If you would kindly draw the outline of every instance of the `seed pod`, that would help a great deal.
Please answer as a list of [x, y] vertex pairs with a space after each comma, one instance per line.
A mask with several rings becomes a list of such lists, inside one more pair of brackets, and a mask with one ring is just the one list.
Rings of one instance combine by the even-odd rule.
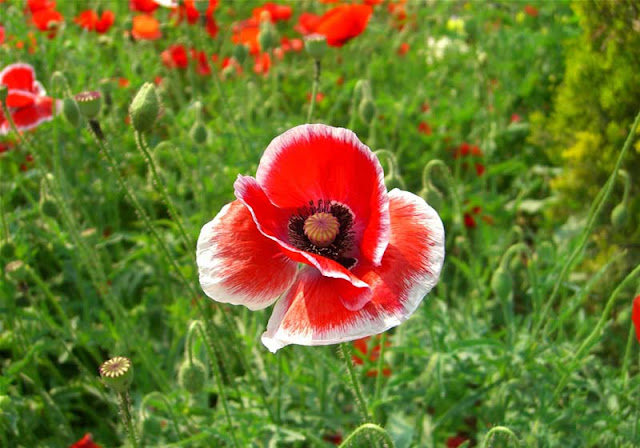
[[96, 118], [100, 112], [102, 103], [102, 95], [97, 91], [86, 91], [75, 95], [75, 99], [77, 103], [79, 110], [82, 115], [89, 120], [92, 120]]
[[125, 392], [129, 387], [133, 379], [133, 367], [130, 360], [124, 357], [114, 357], [103, 363], [99, 369], [103, 382], [108, 386], [118, 392]]
[[191, 394], [194, 395], [200, 393], [203, 389], [207, 376], [206, 368], [200, 361], [194, 358], [193, 360], [185, 359], [185, 360], [180, 367], [178, 377], [179, 384]]
[[160, 103], [155, 84], [147, 82], [140, 89], [132, 101], [130, 108], [130, 112], [131, 122], [134, 128], [139, 132], [147, 132], [152, 128], [159, 115]]
[[308, 54], [315, 59], [318, 60], [322, 59], [327, 50], [328, 46], [325, 35], [316, 34], [312, 34], [304, 38], [305, 48]]

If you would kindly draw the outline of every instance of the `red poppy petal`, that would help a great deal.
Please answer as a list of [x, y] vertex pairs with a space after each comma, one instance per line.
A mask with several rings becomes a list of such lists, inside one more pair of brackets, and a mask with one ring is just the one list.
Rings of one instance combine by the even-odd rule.
[[314, 267], [324, 276], [342, 280], [334, 286], [340, 289], [341, 293], [340, 297], [346, 307], [350, 309], [361, 309], [371, 298], [371, 292], [370, 287], [342, 265], [332, 260], [319, 255], [302, 251], [289, 244], [288, 229], [289, 218], [295, 209], [286, 210], [275, 207], [269, 200], [255, 179], [248, 176], [239, 176], [234, 185], [236, 197], [248, 208], [260, 233], [278, 244], [282, 253], [294, 261], [306, 264]]
[[424, 297], [437, 283], [444, 258], [444, 231], [441, 220], [435, 211], [416, 195], [396, 189], [390, 192], [391, 234], [389, 245], [380, 266], [358, 265], [353, 269], [354, 273], [367, 282], [373, 290], [373, 297], [364, 307], [356, 311], [351, 311], [344, 307], [336, 291], [336, 280], [324, 277], [309, 269], [302, 271], [294, 284], [284, 298], [277, 302], [262, 339], [263, 344], [272, 352], [292, 343], [303, 345], [327, 345], [352, 340], [379, 333], [398, 325], [410, 316]]
[[0, 73], [0, 84], [5, 84], [10, 91], [15, 89], [32, 92], [33, 88], [33, 85], [35, 81], [35, 73], [34, 69], [31, 65], [24, 63], [14, 63], [4, 68]]
[[202, 228], [197, 245], [197, 262], [199, 269], [199, 278], [203, 289], [208, 296], [219, 302], [244, 305], [253, 310], [265, 308], [273, 303], [292, 283], [296, 275], [297, 265], [281, 253], [278, 246], [259, 232], [248, 209], [237, 199], [223, 208], [214, 219]]
[[51, 98], [45, 97], [39, 97], [36, 102], [32, 105], [20, 108], [11, 113], [11, 116], [16, 126], [20, 130], [30, 130], [45, 122], [53, 120], [53, 102]]
[[632, 321], [635, 327], [636, 337], [640, 343], [640, 294], [634, 298], [632, 309]]
[[38, 97], [37, 95], [29, 91], [19, 90], [10, 90], [8, 94], [6, 99], [6, 103], [7, 107], [12, 108], [18, 108], [30, 105], [34, 103]]
[[336, 201], [347, 205], [355, 215], [354, 233], [361, 255], [375, 264], [379, 264], [388, 242], [389, 234], [389, 224], [388, 201], [383, 170], [377, 158], [366, 145], [362, 144], [351, 130], [318, 124], [308, 124], [292, 128], [274, 139], [266, 149], [256, 173], [256, 179], [271, 202], [277, 207], [295, 209], [320, 199]]

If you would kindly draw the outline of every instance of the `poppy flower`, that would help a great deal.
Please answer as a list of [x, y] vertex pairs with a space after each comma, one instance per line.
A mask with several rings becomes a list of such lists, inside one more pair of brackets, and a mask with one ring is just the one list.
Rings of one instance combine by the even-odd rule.
[[410, 50], [410, 46], [408, 43], [404, 42], [403, 41], [397, 50], [397, 54], [401, 56], [404, 56]]
[[262, 16], [263, 12], [267, 12], [269, 14], [269, 18], [272, 23], [289, 20], [292, 15], [292, 10], [291, 6], [279, 5], [269, 2], [261, 6], [253, 9], [252, 15], [256, 20], [260, 21]]
[[26, 4], [27, 8], [31, 14], [33, 14], [40, 11], [49, 10], [55, 9], [56, 5], [56, 0], [27, 0]]
[[[0, 73], [0, 85], [5, 85], [8, 90], [6, 104], [12, 119], [19, 130], [28, 130], [36, 127], [41, 123], [52, 120], [54, 108], [58, 106], [58, 102], [47, 96], [43, 87], [35, 78], [35, 72], [32, 66], [24, 63], [15, 63], [4, 68]], [[7, 134], [11, 128], [8, 118], [0, 110], [0, 135]]]
[[101, 448], [101, 446], [97, 444], [93, 441], [92, 436], [89, 432], [85, 436], [70, 446], [70, 448]]
[[159, 6], [154, 0], [129, 0], [129, 9], [133, 11], [149, 14], [153, 13]]
[[187, 51], [183, 45], [178, 44], [172, 45], [166, 50], [161, 53], [161, 58], [164, 65], [169, 68], [173, 68], [186, 69], [189, 63]]
[[353, 340], [379, 333], [398, 325], [410, 317], [424, 297], [437, 284], [444, 258], [444, 229], [438, 214], [417, 195], [396, 189], [387, 193], [382, 166], [373, 152], [350, 130], [319, 124], [308, 124], [292, 128], [273, 140], [266, 149], [254, 177], [239, 175], [234, 185], [237, 200], [225, 205], [215, 218], [202, 228], [197, 245], [197, 261], [201, 286], [208, 296], [219, 302], [243, 305], [255, 311], [276, 304], [261, 340], [272, 353], [289, 344], [324, 345]]
[[111, 11], [104, 11], [100, 17], [94, 10], [87, 10], [82, 12], [77, 16], [75, 17], [74, 22], [79, 25], [84, 29], [102, 34], [108, 31], [115, 21], [115, 14]]
[[162, 37], [158, 20], [152, 16], [147, 14], [142, 14], [133, 17], [133, 27], [131, 33], [134, 38], [144, 40], [155, 40]]
[[260, 31], [258, 23], [254, 20], [249, 20], [235, 24], [233, 28], [232, 42], [237, 45], [246, 45], [249, 49], [250, 54], [257, 55], [260, 51], [260, 46], [258, 40], [258, 36]]
[[321, 17], [312, 30], [312, 32], [323, 35], [327, 38], [327, 44], [331, 46], [338, 47], [342, 46], [351, 39], [361, 34], [366, 28], [372, 12], [371, 6], [365, 5], [351, 4], [353, 5], [341, 5], [330, 10]]
[[0, 44], [3, 44], [5, 39], [5, 31], [3, 26], [1, 24], [0, 27]]
[[[177, 12], [177, 23], [179, 23], [186, 18], [187, 22], [192, 25], [198, 23], [200, 16], [200, 11], [196, 8], [194, 0], [183, 0], [185, 1], [174, 10]], [[216, 37], [219, 29], [214, 17], [213, 14], [218, 5], [218, 0], [209, 0], [207, 8], [204, 14], [205, 20], [205, 28], [208, 34], [212, 37]]]
[[432, 134], [432, 129], [430, 125], [425, 121], [421, 121], [418, 126], [418, 132], [428, 136]]
[[[353, 345], [356, 351], [352, 356], [353, 362], [358, 365], [370, 364], [374, 363], [378, 360], [381, 351], [380, 336], [378, 335], [375, 339], [376, 344], [370, 349], [370, 340], [372, 338], [368, 336], [364, 338], [358, 339], [353, 342]], [[388, 378], [391, 374], [391, 370], [388, 366], [382, 367], [382, 375]], [[377, 368], [372, 368], [367, 371], [367, 376], [372, 377], [377, 376], [378, 372]], [[390, 341], [386, 340], [385, 347], [387, 347], [391, 345]]]
[[635, 327], [636, 337], [640, 343], [640, 294], [634, 298], [632, 308], [632, 321]]
[[539, 13], [538, 9], [531, 5], [527, 4], [528, 5], [525, 5], [523, 9], [524, 13], [532, 17], [537, 17]]
[[47, 31], [47, 37], [50, 38], [56, 37], [55, 36], [58, 26], [65, 21], [61, 13], [54, 9], [42, 9], [44, 10], [39, 10], [32, 14], [32, 23], [41, 31]]
[[311, 13], [303, 12], [298, 19], [298, 23], [294, 26], [294, 30], [305, 36], [311, 34], [313, 34], [315, 29], [321, 20], [321, 16], [316, 15]]

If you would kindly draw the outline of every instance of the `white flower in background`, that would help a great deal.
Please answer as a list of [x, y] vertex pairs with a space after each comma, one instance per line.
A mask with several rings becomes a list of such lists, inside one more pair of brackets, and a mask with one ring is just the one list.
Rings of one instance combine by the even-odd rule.
[[431, 37], [427, 38], [427, 54], [426, 61], [428, 65], [431, 65], [435, 62], [442, 60], [447, 52], [454, 51], [463, 54], [467, 53], [469, 49], [467, 44], [461, 39], [452, 39], [446, 36], [444, 36], [438, 39]]

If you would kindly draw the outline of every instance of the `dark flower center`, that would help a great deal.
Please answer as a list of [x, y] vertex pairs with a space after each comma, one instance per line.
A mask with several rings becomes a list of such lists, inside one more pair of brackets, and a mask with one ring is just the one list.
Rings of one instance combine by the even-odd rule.
[[311, 201], [290, 216], [288, 226], [288, 234], [290, 243], [295, 247], [306, 252], [317, 254], [336, 261], [348, 269], [356, 265], [356, 258], [348, 256], [353, 246], [353, 214], [348, 207], [337, 202], [319, 199], [315, 202]]

